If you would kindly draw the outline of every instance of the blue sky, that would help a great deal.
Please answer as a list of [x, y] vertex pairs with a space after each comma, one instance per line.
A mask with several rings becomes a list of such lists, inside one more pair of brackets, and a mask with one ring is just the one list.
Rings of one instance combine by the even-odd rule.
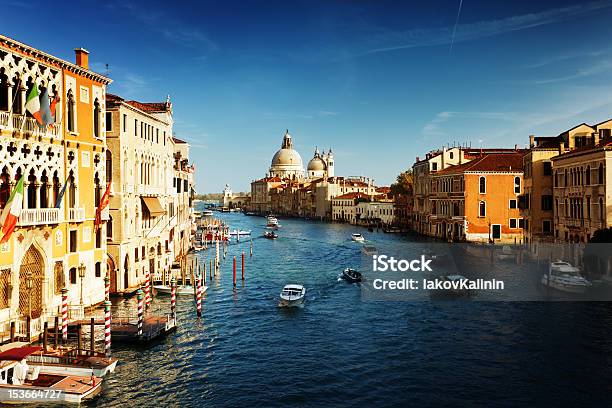
[[192, 158], [197, 167], [197, 191], [218, 192], [227, 182], [235, 190], [248, 190], [250, 181], [264, 175], [287, 127], [306, 165], [315, 148], [334, 148], [337, 175], [370, 175], [380, 184], [391, 184], [397, 173], [411, 166], [416, 156], [447, 143], [508, 147], [527, 144], [529, 134], [554, 135], [581, 122], [598, 122], [612, 117], [612, 1], [576, 2], [557, 1], [501, 2], [464, 0], [457, 20], [460, 1], [407, 2], [403, 1], [271, 1], [135, 2], [123, 1], [62, 3], [5, 0], [3, 11], [1, 33], [73, 62], [73, 48], [82, 46], [89, 50], [91, 68], [104, 74], [109, 63], [109, 76], [115, 81], [108, 90], [125, 98], [147, 101], [163, 101], [169, 93], [174, 104], [175, 134], [192, 145]]

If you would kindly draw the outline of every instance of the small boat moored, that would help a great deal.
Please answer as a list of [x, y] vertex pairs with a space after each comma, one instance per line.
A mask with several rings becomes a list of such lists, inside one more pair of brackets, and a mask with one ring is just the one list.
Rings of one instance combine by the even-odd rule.
[[359, 272], [355, 270], [350, 268], [347, 268], [343, 270], [342, 274], [342, 278], [346, 281], [350, 283], [354, 283], [361, 282], [362, 280], [362, 274]]
[[[195, 293], [195, 288], [191, 285], [177, 285], [175, 294], [178, 296], [190, 295], [193, 296]], [[157, 294], [164, 295], [171, 295], [171, 286], [167, 285], [154, 285], [153, 288]], [[204, 294], [208, 288], [206, 285], [202, 285], [202, 294]]]
[[279, 307], [291, 307], [298, 306], [303, 304], [305, 299], [305, 292], [306, 290], [303, 285], [295, 284], [289, 284], [285, 285], [280, 294]]
[[365, 240], [365, 238], [359, 233], [353, 233], [351, 237], [352, 240], [356, 242], [364, 242]]

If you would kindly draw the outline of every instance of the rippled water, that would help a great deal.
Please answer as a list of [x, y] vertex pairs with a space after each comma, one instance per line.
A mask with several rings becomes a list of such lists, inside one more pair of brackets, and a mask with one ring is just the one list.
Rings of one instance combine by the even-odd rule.
[[[198, 321], [192, 299], [181, 298], [178, 304], [179, 330], [159, 343], [138, 349], [113, 347], [114, 355], [121, 360], [116, 372], [107, 379], [104, 392], [91, 405], [110, 406], [146, 404], [161, 406], [272, 406], [287, 405], [312, 406], [396, 406], [402, 404], [417, 406], [461, 405], [508, 406], [544, 404], [575, 406], [609, 404], [612, 348], [610, 307], [607, 303], [389, 302], [362, 301], [360, 287], [337, 280], [343, 267], [361, 264], [360, 246], [350, 241], [351, 226], [281, 219], [280, 238], [274, 242], [259, 237], [265, 219], [237, 214], [223, 214], [233, 228], [253, 229], [254, 256], [250, 259], [248, 241], [231, 245], [220, 277], [210, 284], [203, 305], [203, 317]], [[304, 308], [291, 310], [276, 308], [278, 295], [284, 283], [301, 282], [307, 287], [307, 300]], [[360, 230], [374, 245], [414, 245], [409, 238]], [[238, 276], [240, 276], [240, 252], [246, 252], [246, 281], [232, 289], [232, 256], [238, 255]], [[161, 297], [154, 299], [154, 309], [169, 310], [169, 299]], [[135, 299], [117, 305], [118, 309], [135, 308]], [[201, 257], [211, 256], [203, 251]]]

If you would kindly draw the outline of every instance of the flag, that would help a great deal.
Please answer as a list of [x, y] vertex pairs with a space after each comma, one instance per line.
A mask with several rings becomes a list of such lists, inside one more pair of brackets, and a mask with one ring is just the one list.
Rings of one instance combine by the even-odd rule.
[[61, 207], [61, 203], [67, 187], [68, 181], [70, 179], [66, 179], [66, 181], [63, 186], [58, 195], [56, 203], [55, 208], [59, 208]]
[[43, 123], [41, 114], [41, 110], [38, 87], [35, 82], [32, 89], [27, 96], [25, 107], [27, 111], [31, 113], [34, 118], [36, 119], [38, 123], [42, 125]]
[[50, 108], [51, 115], [53, 119], [54, 123], [56, 120], [56, 106], [60, 99], [59, 98], [58, 94], [56, 93], [54, 96], [53, 100], [51, 101]]
[[24, 176], [22, 175], [15, 188], [11, 194], [0, 216], [0, 244], [7, 242], [11, 235], [14, 229], [18, 219], [21, 213], [23, 201], [23, 180]]
[[47, 88], [45, 88], [40, 99], [40, 109], [42, 121], [44, 125], [48, 125], [54, 122], [53, 115], [52, 117], [50, 106], [49, 96]]
[[109, 203], [109, 199], [111, 182], [109, 182], [108, 181], [106, 190], [103, 195], [101, 199], [100, 203], [96, 211], [96, 213], [94, 225], [94, 229], [96, 233], [99, 228], [99, 224], [101, 223], [101, 213], [108, 204]]

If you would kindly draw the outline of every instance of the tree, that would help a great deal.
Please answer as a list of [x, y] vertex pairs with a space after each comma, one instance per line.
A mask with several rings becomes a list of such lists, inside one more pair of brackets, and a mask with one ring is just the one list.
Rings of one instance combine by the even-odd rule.
[[390, 186], [392, 196], [393, 195], [402, 194], [406, 195], [412, 193], [413, 189], [413, 174], [411, 168], [399, 174], [396, 179], [396, 182]]
[[591, 243], [612, 243], [612, 228], [605, 228], [607, 229], [602, 229], [595, 231], [591, 239], [590, 240]]

